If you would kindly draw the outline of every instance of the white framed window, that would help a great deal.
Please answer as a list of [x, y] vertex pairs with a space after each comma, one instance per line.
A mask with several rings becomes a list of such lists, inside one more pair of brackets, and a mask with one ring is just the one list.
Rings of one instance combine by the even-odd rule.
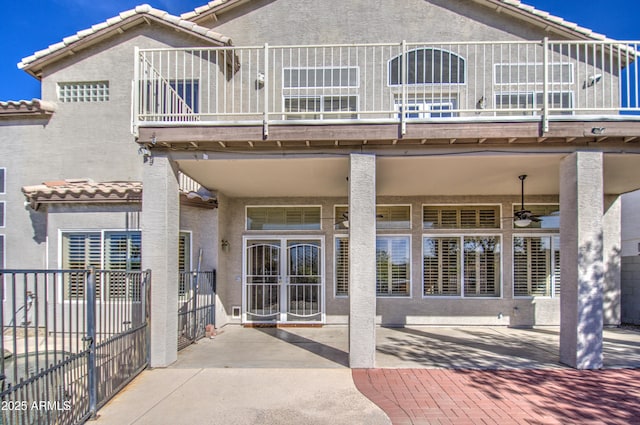
[[[411, 237], [407, 235], [386, 235], [376, 237], [376, 293], [378, 297], [409, 297], [411, 293]], [[347, 296], [349, 292], [349, 237], [345, 236], [336, 236], [334, 257], [335, 261], [335, 296]]]
[[560, 239], [559, 235], [522, 234], [513, 236], [513, 289], [514, 297], [556, 297], [560, 295]]
[[283, 68], [283, 86], [285, 89], [298, 88], [355, 88], [359, 87], [359, 67], [323, 67], [301, 68]]
[[5, 218], [6, 202], [4, 201], [0, 201], [0, 228], [4, 228], [5, 226]]
[[[376, 230], [392, 230], [411, 229], [411, 205], [376, 205]], [[348, 227], [348, 207], [345, 205], [337, 205], [334, 207], [335, 227], [336, 230], [346, 230]]]
[[345, 236], [335, 236], [334, 253], [334, 257], [335, 295], [338, 296], [349, 296], [349, 238]]
[[0, 167], [0, 194], [4, 195], [5, 193], [6, 195], [6, 168], [4, 168]]
[[388, 61], [388, 82], [389, 86], [398, 86], [404, 83], [408, 85], [453, 84], [464, 84], [466, 80], [466, 60], [461, 56], [453, 52], [442, 49], [430, 47], [420, 47], [408, 51], [406, 60], [407, 66], [407, 70], [403, 74], [403, 54], [398, 55]]
[[178, 269], [180, 277], [179, 284], [179, 297], [183, 296], [187, 293], [190, 280], [190, 276], [187, 275], [191, 270], [191, 232], [183, 232], [185, 231], [179, 233], [178, 255]]
[[501, 240], [499, 235], [423, 235], [423, 296], [446, 296], [476, 298], [496, 298], [501, 296]]
[[[141, 231], [89, 231], [83, 232], [65, 231], [61, 233], [62, 243], [62, 268], [69, 270], [82, 270], [92, 267], [115, 271], [136, 271], [141, 270]], [[133, 286], [140, 283], [127, 279], [126, 274], [111, 273], [108, 282], [100, 282], [100, 276], [97, 277], [96, 295], [104, 301], [131, 297], [136, 290]], [[65, 275], [63, 295], [64, 300], [82, 300], [84, 296], [85, 282], [83, 273]]]
[[198, 79], [177, 79], [163, 80], [154, 79], [146, 81], [146, 90], [142, 94], [142, 101], [144, 105], [144, 110], [148, 113], [157, 114], [174, 115], [178, 118], [184, 115], [199, 113], [200, 101], [200, 87]]
[[398, 235], [390, 236], [378, 236], [376, 239], [376, 290], [377, 296], [410, 296], [411, 282], [411, 251], [410, 236]]
[[[544, 64], [541, 62], [533, 63], [498, 63], [494, 64], [494, 85], [513, 85], [536, 84], [542, 85], [544, 82]], [[549, 82], [552, 84], [574, 84], [574, 67], [573, 63], [549, 63]]]
[[109, 81], [94, 81], [92, 82], [59, 82], [57, 88], [58, 100], [65, 103], [82, 102], [103, 102], [109, 100]]
[[[6, 263], [5, 256], [5, 235], [1, 234], [0, 235], [0, 269], [6, 268], [5, 267]], [[6, 295], [6, 290], [5, 293]]]
[[423, 229], [501, 229], [501, 224], [500, 220], [501, 214], [501, 209], [500, 205], [423, 205]]
[[289, 120], [304, 119], [357, 119], [358, 99], [357, 95], [299, 95], [293, 96], [286, 95], [284, 98], [284, 105], [283, 109], [286, 113], [285, 118]]
[[321, 206], [246, 206], [246, 230], [270, 231], [295, 230], [321, 230]]
[[[458, 115], [453, 111], [457, 108], [455, 99], [435, 99], [431, 100], [427, 99], [416, 99], [411, 97], [407, 100], [406, 109], [406, 118], [449, 118]], [[395, 102], [395, 110], [398, 111], [398, 118], [401, 118], [402, 100], [396, 97]]]
[[[494, 97], [495, 103], [495, 108], [500, 110], [497, 115], [536, 115], [543, 106], [544, 95], [542, 91], [536, 91], [534, 92], [496, 92]], [[573, 91], [555, 91], [548, 93], [549, 104], [549, 108], [557, 110], [562, 114], [573, 114], [574, 102], [574, 95]]]

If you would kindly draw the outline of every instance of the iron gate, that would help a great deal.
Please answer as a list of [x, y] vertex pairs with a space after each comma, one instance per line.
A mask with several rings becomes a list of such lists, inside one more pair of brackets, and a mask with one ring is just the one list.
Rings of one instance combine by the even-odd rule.
[[148, 365], [149, 347], [149, 305], [150, 271], [106, 270], [0, 270], [0, 313], [3, 334], [0, 343], [0, 381], [1, 423], [14, 425], [49, 424], [79, 424], [94, 416], [97, 410]]
[[178, 351], [183, 349], [197, 340], [205, 336], [207, 324], [213, 326], [215, 317], [216, 273], [215, 269], [212, 271], [202, 272], [194, 271], [190, 272], [186, 271], [180, 273], [179, 290], [178, 323]]

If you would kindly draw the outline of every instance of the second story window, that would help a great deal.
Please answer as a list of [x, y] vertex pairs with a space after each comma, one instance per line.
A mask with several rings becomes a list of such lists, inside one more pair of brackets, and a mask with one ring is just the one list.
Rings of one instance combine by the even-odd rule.
[[440, 84], [463, 84], [466, 82], [465, 77], [466, 67], [464, 58], [452, 52], [436, 48], [417, 48], [407, 52], [407, 69], [402, 79], [403, 55], [401, 54], [391, 59], [388, 66], [389, 70], [389, 86], [395, 86], [404, 84], [413, 85]]
[[358, 107], [359, 67], [345, 66], [343, 67], [317, 67], [283, 68], [283, 110], [286, 114], [284, 119], [356, 119]]
[[95, 81], [93, 82], [68, 82], [58, 83], [57, 93], [59, 101], [64, 103], [83, 102], [103, 102], [109, 100], [109, 81]]

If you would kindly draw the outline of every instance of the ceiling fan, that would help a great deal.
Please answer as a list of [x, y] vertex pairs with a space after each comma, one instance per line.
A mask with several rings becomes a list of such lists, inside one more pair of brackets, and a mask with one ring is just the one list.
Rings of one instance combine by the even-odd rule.
[[519, 178], [521, 182], [521, 209], [515, 212], [514, 213], [514, 224], [518, 227], [525, 227], [529, 225], [533, 222], [538, 222], [542, 221], [538, 215], [533, 214], [530, 210], [526, 210], [524, 206], [524, 181], [528, 175], [521, 175], [517, 178]]

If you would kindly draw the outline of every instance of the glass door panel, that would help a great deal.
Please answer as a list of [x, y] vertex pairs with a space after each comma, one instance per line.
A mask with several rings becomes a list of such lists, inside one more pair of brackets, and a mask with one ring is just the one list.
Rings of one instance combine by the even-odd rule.
[[260, 240], [247, 241], [246, 256], [246, 307], [247, 321], [277, 321], [280, 317], [280, 288], [282, 280], [280, 271], [281, 267], [281, 252], [280, 241]]
[[321, 299], [322, 287], [321, 241], [317, 240], [288, 240], [287, 245], [287, 310], [287, 321], [322, 321]]

